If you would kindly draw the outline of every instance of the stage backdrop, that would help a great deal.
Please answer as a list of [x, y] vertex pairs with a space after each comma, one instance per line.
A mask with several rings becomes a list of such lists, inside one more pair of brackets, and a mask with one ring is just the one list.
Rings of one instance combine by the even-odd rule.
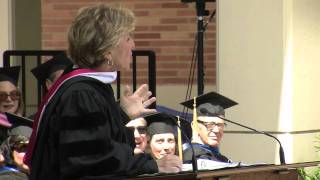
[[[315, 135], [319, 133], [320, 126], [319, 119], [320, 112], [318, 108], [320, 104], [320, 70], [319, 52], [320, 46], [320, 2], [316, 0], [301, 1], [297, 0], [245, 0], [241, 1], [235, 0], [219, 0], [217, 6], [218, 11], [217, 30], [217, 85], [218, 91], [238, 101], [239, 105], [228, 112], [227, 117], [231, 119], [255, 128], [273, 133], [280, 139], [285, 149], [287, 162], [295, 162], [310, 161], [318, 159], [315, 149]], [[278, 162], [278, 144], [272, 139], [265, 136], [253, 134], [239, 134], [231, 133], [225, 135], [222, 151], [235, 161], [254, 162]], [[237, 127], [231, 126], [227, 130], [244, 130]]]

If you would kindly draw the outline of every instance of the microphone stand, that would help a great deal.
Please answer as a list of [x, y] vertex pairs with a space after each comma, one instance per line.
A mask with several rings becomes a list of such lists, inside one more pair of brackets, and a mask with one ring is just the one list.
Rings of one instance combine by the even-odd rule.
[[[170, 116], [170, 117], [173, 121], [173, 122], [177, 123], [175, 124], [181, 131], [181, 133], [187, 141], [187, 142], [190, 146], [192, 154], [192, 167], [193, 171], [191, 172], [196, 172], [198, 171], [197, 160], [195, 156], [194, 147], [193, 149], [193, 144], [192, 144], [190, 139], [187, 136], [181, 127], [176, 121], [176, 119], [174, 119], [174, 118]], [[191, 123], [187, 121], [185, 119], [181, 118], [180, 120], [186, 121], [186, 122]]]
[[279, 144], [280, 145], [279, 150], [280, 163], [282, 164], [286, 164], [285, 159], [284, 151], [280, 141], [279, 139], [272, 135], [263, 131], [260, 131], [249, 127], [238, 123], [222, 117], [218, 116], [216, 116], [222, 119], [227, 122], [240, 126], [247, 129], [251, 130], [260, 134], [263, 134], [270, 137], [274, 138]]
[[203, 1], [197, 1], [196, 4], [198, 20], [197, 25], [197, 31], [198, 29], [197, 36], [197, 40], [198, 40], [197, 44], [198, 70], [197, 72], [198, 76], [198, 95], [199, 95], [203, 94], [204, 90], [204, 71], [203, 69], [204, 65], [203, 60], [204, 62], [203, 53], [204, 53], [203, 48], [203, 44], [204, 28], [203, 17], [207, 11], [205, 9], [205, 1], [201, 0]]
[[204, 55], [203, 47], [203, 43], [204, 29], [205, 31], [203, 17], [209, 15], [209, 11], [205, 10], [206, 4], [204, 3], [209, 2], [215, 2], [215, 0], [181, 0], [181, 2], [185, 3], [194, 2], [196, 3], [196, 7], [198, 20], [197, 25], [197, 57], [198, 61], [197, 70], [198, 80], [198, 95], [199, 95], [203, 94], [204, 90], [204, 58], [203, 53]]
[[[193, 145], [189, 138], [184, 134], [186, 133], [182, 133], [184, 137], [187, 141], [190, 146], [192, 154], [192, 158], [191, 160], [192, 164], [193, 172], [197, 172], [198, 170], [197, 161], [194, 150]], [[183, 129], [179, 126], [178, 126], [181, 130]], [[182, 132], [184, 131], [180, 131]]]

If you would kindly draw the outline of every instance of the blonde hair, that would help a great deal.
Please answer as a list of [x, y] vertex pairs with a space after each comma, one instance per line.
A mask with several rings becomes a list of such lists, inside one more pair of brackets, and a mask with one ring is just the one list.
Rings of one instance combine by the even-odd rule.
[[121, 38], [126, 35], [133, 31], [135, 26], [135, 18], [133, 12], [127, 9], [119, 7], [117, 8], [109, 7], [105, 5], [98, 5], [90, 7], [82, 9], [78, 15], [73, 22], [69, 30], [68, 36], [69, 46], [69, 53], [71, 57], [75, 64], [82, 68], [95, 68], [101, 65], [105, 61], [104, 54], [110, 51], [114, 48], [119, 44]]

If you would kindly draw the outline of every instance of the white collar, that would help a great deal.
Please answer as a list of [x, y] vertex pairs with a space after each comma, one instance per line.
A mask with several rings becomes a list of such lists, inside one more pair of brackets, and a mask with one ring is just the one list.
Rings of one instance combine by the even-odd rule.
[[115, 80], [116, 80], [117, 76], [117, 72], [115, 71], [113, 72], [93, 72], [87, 73], [83, 73], [79, 76], [84, 76], [93, 78], [98, 80], [106, 84], [110, 84], [111, 83]]

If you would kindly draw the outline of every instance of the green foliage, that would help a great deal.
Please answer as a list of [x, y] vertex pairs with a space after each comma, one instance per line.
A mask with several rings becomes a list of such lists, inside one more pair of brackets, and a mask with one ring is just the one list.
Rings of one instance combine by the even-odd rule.
[[[299, 176], [304, 180], [320, 180], [320, 168], [319, 166], [313, 169], [313, 170], [309, 172], [309, 171], [307, 172], [305, 168], [299, 168], [298, 171]], [[316, 152], [320, 152], [320, 135], [316, 135], [316, 145], [314, 146], [316, 150]]]
[[320, 168], [318, 167], [313, 170], [307, 173], [305, 169], [303, 168], [299, 168], [298, 171], [300, 177], [304, 180], [320, 180]]

